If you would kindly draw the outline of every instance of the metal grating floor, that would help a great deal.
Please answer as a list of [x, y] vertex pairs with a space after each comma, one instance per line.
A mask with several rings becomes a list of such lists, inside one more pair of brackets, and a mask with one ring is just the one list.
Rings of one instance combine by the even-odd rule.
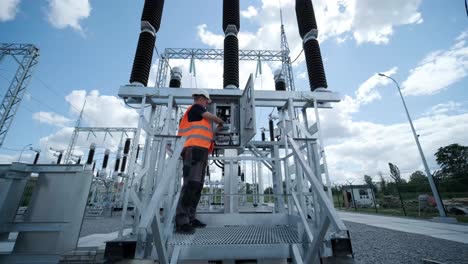
[[284, 244], [299, 243], [297, 229], [294, 227], [286, 225], [270, 226], [265, 226], [247, 225], [244, 226], [207, 227], [202, 229], [197, 229], [195, 234], [191, 235], [187, 235], [175, 233], [169, 242], [170, 245], [216, 245], [239, 244]]

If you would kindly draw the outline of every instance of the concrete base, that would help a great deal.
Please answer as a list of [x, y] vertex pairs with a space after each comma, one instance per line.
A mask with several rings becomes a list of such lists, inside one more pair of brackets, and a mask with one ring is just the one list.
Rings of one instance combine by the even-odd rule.
[[455, 224], [458, 223], [457, 219], [452, 217], [433, 217], [431, 220], [431, 221], [441, 223]]

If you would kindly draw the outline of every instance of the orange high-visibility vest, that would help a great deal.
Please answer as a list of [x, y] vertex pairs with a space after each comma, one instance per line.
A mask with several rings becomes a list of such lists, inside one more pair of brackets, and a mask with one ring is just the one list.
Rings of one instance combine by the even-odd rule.
[[211, 153], [213, 146], [213, 132], [212, 127], [210, 122], [203, 117], [200, 121], [188, 122], [188, 114], [192, 107], [191, 105], [185, 113], [179, 125], [178, 132], [177, 136], [182, 136], [187, 137], [185, 142], [184, 147], [195, 146], [202, 147], [210, 150]]

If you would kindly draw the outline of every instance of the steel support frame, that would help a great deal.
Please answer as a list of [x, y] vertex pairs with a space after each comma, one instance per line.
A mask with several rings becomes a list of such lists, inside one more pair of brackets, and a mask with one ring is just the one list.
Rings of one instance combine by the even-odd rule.
[[[323, 190], [323, 183], [320, 176], [322, 156], [317, 148], [317, 140], [321, 135], [316, 136], [316, 131], [308, 130], [307, 115], [302, 116], [305, 124], [299, 122], [295, 115], [296, 108], [309, 108], [315, 105], [319, 108], [327, 104], [339, 101], [339, 95], [332, 92], [305, 92], [289, 91], [283, 92], [261, 91], [255, 91], [255, 98], [261, 102], [263, 106], [282, 106], [283, 140], [275, 142], [250, 142], [242, 152], [249, 150], [254, 156], [240, 156], [232, 155], [210, 158], [224, 160], [227, 164], [242, 160], [255, 160], [260, 161], [269, 169], [277, 175], [274, 179], [276, 187], [276, 213], [285, 212], [282, 185], [284, 171], [287, 184], [286, 196], [294, 194], [294, 198], [288, 197], [288, 214], [302, 216], [303, 221], [302, 225], [307, 227], [309, 235], [309, 243], [313, 242], [315, 246], [310, 248], [317, 252], [318, 248], [323, 245], [323, 234], [329, 229], [323, 220], [325, 216], [337, 232], [347, 229], [337, 216], [327, 194]], [[160, 123], [159, 115], [154, 115], [156, 108], [163, 108], [172, 109], [177, 106], [191, 103], [191, 89], [161, 88], [157, 89], [147, 88], [143, 89], [135, 86], [123, 86], [119, 92], [119, 96], [130, 98], [139, 104], [142, 108], [148, 105], [153, 105], [152, 115], [147, 119], [143, 110], [140, 111], [140, 122], [137, 132], [143, 130], [147, 133], [144, 154], [144, 169], [135, 169], [133, 173], [134, 184], [141, 181], [151, 173], [155, 175], [147, 179], [144, 184], [140, 185], [145, 192], [145, 198], [152, 189], [152, 199], [139, 201], [136, 192], [130, 196], [139, 204], [142, 219], [137, 225], [138, 243], [137, 258], [148, 258], [152, 255], [164, 263], [168, 263], [170, 256], [181, 258], [186, 254], [186, 249], [178, 248], [179, 252], [167, 251], [166, 243], [172, 234], [172, 222], [175, 212], [175, 203], [164, 204], [165, 214], [162, 220], [157, 212], [163, 204], [160, 200], [165, 195], [159, 188], [172, 189], [165, 193], [176, 201], [179, 196], [179, 183], [175, 182], [171, 184], [163, 175], [168, 175], [173, 173], [164, 173], [166, 167], [170, 167], [164, 161], [166, 156], [164, 139], [155, 140], [158, 136], [167, 137], [174, 135], [176, 131], [170, 131], [170, 114], [165, 115], [166, 121], [157, 129], [154, 125]], [[214, 99], [229, 96], [240, 96], [239, 91], [211, 89], [210, 93]], [[298, 246], [290, 248], [290, 257], [293, 253], [295, 259], [300, 263], [299, 257], [305, 261], [312, 256], [301, 256], [302, 252]], [[295, 173], [295, 182], [291, 181], [289, 167], [287, 162], [292, 157], [296, 165]], [[270, 158], [258, 149], [264, 147], [272, 154]], [[230, 190], [225, 199], [230, 200], [237, 196]], [[305, 143], [302, 147], [297, 144], [295, 138], [301, 135], [300, 141]], [[307, 203], [304, 194], [315, 198]], [[227, 208], [230, 214], [238, 212], [233, 208]], [[315, 214], [313, 220], [307, 219], [311, 212]], [[146, 162], [154, 162], [158, 163], [149, 166]], [[320, 131], [320, 124], [316, 123], [315, 127]], [[148, 143], [149, 138], [153, 138], [153, 144]], [[176, 165], [170, 165], [175, 172]], [[174, 172], [173, 178], [178, 178], [178, 175]], [[308, 193], [309, 186], [314, 193]], [[302, 183], [303, 176], [307, 181]], [[144, 186], [150, 183], [155, 186]], [[306, 152], [307, 160], [303, 157]], [[317, 238], [321, 238], [319, 243]]]
[[94, 135], [97, 133], [105, 133], [104, 139], [108, 133], [112, 138], [112, 133], [120, 133], [124, 134], [128, 137], [128, 133], [133, 133], [131, 134], [135, 135], [137, 129], [135, 128], [121, 127], [84, 127], [76, 126], [74, 129], [72, 136], [72, 139], [71, 139], [64, 156], [64, 164], [68, 164], [69, 161], [71, 156], [73, 155], [73, 151], [75, 147], [76, 141], [78, 137], [80, 132], [86, 132], [91, 133]]
[[21, 102], [27, 87], [32, 77], [33, 68], [38, 64], [39, 58], [39, 51], [33, 44], [0, 44], [0, 62], [7, 55], [12, 56], [19, 65], [17, 70], [8, 88], [0, 106], [0, 147], [2, 146], [12, 122]]
[[[309, 227], [317, 245], [322, 245], [323, 238], [322, 233], [329, 230], [322, 217], [329, 219], [336, 231], [345, 230], [344, 224], [338, 219], [335, 211], [323, 189], [321, 168], [326, 161], [323, 155], [315, 152], [323, 151], [322, 135], [317, 133], [320, 128], [319, 118], [310, 130], [305, 109], [310, 108], [331, 108], [331, 103], [339, 102], [341, 98], [339, 94], [328, 91], [295, 91], [293, 74], [289, 56], [289, 49], [285, 38], [280, 51], [259, 51], [243, 50], [239, 51], [239, 60], [264, 61], [281, 61], [288, 88], [287, 91], [254, 91], [255, 103], [256, 107], [282, 107], [284, 125], [282, 140], [273, 142], [250, 142], [245, 149], [240, 149], [238, 153], [246, 153], [247, 149], [255, 156], [246, 156], [234, 157], [230, 155], [213, 158], [224, 160], [226, 165], [242, 160], [261, 161], [259, 167], [265, 166], [275, 175], [277, 216], [286, 211], [282, 197], [288, 198], [288, 214], [300, 217], [300, 211], [306, 220], [302, 225]], [[149, 104], [156, 109], [156, 116], [146, 119], [141, 116], [138, 130], [148, 130], [144, 152], [145, 161], [157, 161], [155, 165], [145, 165], [145, 169], [136, 169], [132, 177], [138, 182], [150, 174], [159, 175], [164, 169], [161, 155], [167, 155], [162, 147], [165, 143], [159, 140], [157, 144], [148, 144], [148, 138], [160, 135], [176, 134], [169, 127], [169, 123], [175, 123], [166, 116], [166, 122], [161, 123], [163, 110], [174, 106], [191, 105], [193, 88], [166, 88], [169, 66], [169, 59], [179, 59], [222, 60], [224, 51], [213, 49], [166, 49], [160, 56], [156, 77], [155, 87], [121, 86], [118, 95], [133, 104], [138, 103], [142, 108]], [[154, 176], [151, 181], [147, 179], [141, 186], [144, 190], [150, 190], [153, 195], [151, 200], [141, 202], [141, 207], [146, 208], [137, 229], [139, 236], [140, 249], [139, 258], [147, 258], [151, 247], [145, 244], [153, 242], [156, 247], [152, 248], [153, 254], [164, 263], [168, 262], [171, 255], [171, 263], [179, 259], [184, 259], [185, 249], [176, 246], [173, 251], [167, 251], [165, 243], [172, 233], [172, 219], [175, 213], [175, 203], [164, 204], [164, 222], [160, 222], [159, 216], [156, 211], [163, 204], [155, 200], [155, 195], [162, 196], [156, 189], [161, 186], [171, 187], [167, 193], [177, 198], [179, 194], [180, 182], [172, 185], [165, 183], [164, 177]], [[242, 95], [243, 90], [215, 89], [207, 89], [214, 101]], [[308, 256], [300, 256], [305, 253], [296, 245], [291, 245], [288, 255], [293, 257], [298, 264]], [[231, 182], [223, 186], [228, 189], [226, 200], [232, 200], [239, 195], [229, 187]], [[303, 108], [303, 123], [299, 122], [297, 108]], [[289, 158], [293, 158], [295, 166], [294, 172], [289, 170]], [[232, 217], [237, 210], [227, 208], [226, 214]], [[286, 183], [286, 196], [283, 193], [283, 170]], [[296, 139], [306, 143], [302, 146], [297, 146]], [[150, 123], [154, 127], [152, 131], [146, 129]], [[291, 173], [296, 175], [294, 181], [290, 177]], [[314, 214], [312, 221], [306, 217]], [[148, 188], [148, 183], [155, 184]], [[296, 194], [296, 199], [289, 196]], [[270, 158], [263, 153], [271, 154]], [[289, 154], [288, 146], [292, 146]], [[262, 147], [267, 151], [259, 151]], [[309, 193], [309, 187], [314, 190]], [[303, 156], [306, 152], [307, 160]], [[328, 170], [326, 176], [328, 180]]]

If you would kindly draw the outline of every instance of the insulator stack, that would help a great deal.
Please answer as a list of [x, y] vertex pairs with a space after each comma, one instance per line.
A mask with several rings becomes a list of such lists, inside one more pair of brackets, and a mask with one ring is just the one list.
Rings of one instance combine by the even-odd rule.
[[240, 11], [239, 0], [223, 0], [223, 30], [225, 34], [224, 45], [224, 63], [223, 86], [226, 89], [239, 89], [239, 47], [237, 35], [240, 29]]
[[34, 159], [33, 164], [37, 164], [40, 154], [39, 150], [38, 153], [37, 151]]
[[238, 39], [236, 35], [227, 35], [224, 40], [224, 74], [223, 85], [225, 89], [238, 89], [239, 85], [239, 56]]
[[104, 155], [103, 163], [102, 165], [102, 169], [105, 170], [107, 168], [108, 162], [110, 151], [109, 149], [106, 149]]
[[137, 148], [136, 156], [136, 160], [138, 160], [140, 151], [140, 145], [138, 145]]
[[230, 25], [234, 25], [237, 29], [239, 32], [240, 28], [240, 9], [239, 0], [224, 0], [223, 3], [223, 30], [225, 33], [229, 26]]
[[273, 121], [271, 118], [269, 121], [269, 127], [270, 141], [274, 141], [274, 126]]
[[130, 81], [131, 84], [139, 84], [143, 86], [147, 86], [148, 79], [149, 77], [152, 59], [155, 42], [155, 37], [154, 33], [145, 31], [140, 33], [139, 39], [131, 74]]
[[62, 155], [63, 157], [63, 152], [59, 152], [58, 159], [57, 160], [57, 164], [60, 164], [61, 163]]
[[315, 14], [311, 0], [296, 0], [296, 14], [300, 36], [303, 40], [303, 45], [306, 61], [308, 72], [310, 86], [311, 92], [318, 88], [326, 88], [328, 87], [319, 45], [317, 38], [318, 34]]
[[265, 132], [263, 130], [261, 133], [261, 140], [264, 141], [266, 140]]
[[178, 67], [173, 67], [171, 70], [171, 76], [170, 80], [169, 87], [174, 88], [180, 88], [181, 86], [182, 74], [182, 70]]
[[127, 157], [130, 151], [130, 146], [131, 142], [130, 138], [127, 138], [124, 145], [124, 149], [123, 154], [124, 154], [122, 159], [122, 163], [120, 171], [121, 172], [123, 173], [125, 170], [126, 169]]
[[278, 91], [285, 91], [286, 89], [286, 84], [284, 76], [282, 72], [282, 70], [278, 70], [274, 72], [275, 90]]
[[114, 172], [118, 172], [120, 165], [120, 158], [121, 158], [119, 154], [116, 158], [114, 169]]
[[312, 91], [318, 88], [326, 88], [328, 87], [324, 69], [322, 58], [318, 41], [316, 39], [312, 39], [304, 43], [305, 54], [306, 58], [306, 62], [308, 70], [309, 81], [310, 85]]
[[155, 31], [154, 30], [155, 33], [159, 31], [162, 15], [164, 3], [164, 0], [146, 0], [144, 4], [141, 20], [143, 23], [143, 21], [147, 21], [153, 27]]
[[88, 157], [86, 163], [87, 165], [91, 165], [93, 162], [93, 160], [95, 152], [96, 145], [93, 142], [90, 146], [90, 151], [89, 149]]
[[121, 172], [123, 173], [124, 172], [126, 168], [127, 156], [124, 156], [122, 159], [122, 163], [120, 171]]
[[156, 34], [160, 27], [164, 3], [164, 0], [146, 0], [145, 2], [141, 19], [141, 31], [138, 42], [130, 78], [130, 84], [147, 86], [151, 65], [156, 37]]
[[317, 30], [317, 25], [316, 21], [315, 14], [311, 0], [296, 0], [296, 14], [298, 25], [300, 35], [303, 40], [307, 33], [308, 33], [313, 29]]
[[127, 138], [124, 145], [124, 154], [125, 156], [128, 155], [128, 154], [130, 150], [130, 146], [131, 140], [128, 138]]
[[81, 162], [81, 158], [82, 158], [80, 155], [76, 163], [76, 164], [80, 164]]

